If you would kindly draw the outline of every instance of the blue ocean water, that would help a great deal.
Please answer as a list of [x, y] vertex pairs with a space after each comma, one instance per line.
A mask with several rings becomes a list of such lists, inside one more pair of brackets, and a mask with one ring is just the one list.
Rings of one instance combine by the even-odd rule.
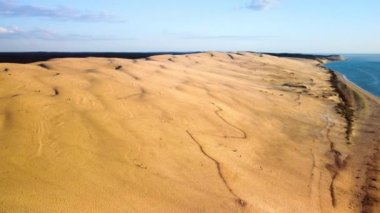
[[346, 78], [360, 87], [373, 94], [380, 97], [380, 54], [357, 54], [355, 55], [341, 55], [347, 60], [336, 62], [331, 62], [325, 65], [325, 66], [346, 76]]

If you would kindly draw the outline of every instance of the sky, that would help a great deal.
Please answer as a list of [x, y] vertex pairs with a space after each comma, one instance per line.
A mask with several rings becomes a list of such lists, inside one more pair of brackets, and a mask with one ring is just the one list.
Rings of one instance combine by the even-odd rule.
[[39, 51], [78, 52], [82, 51], [105, 52], [220, 51], [247, 51], [270, 52], [313, 53], [380, 53], [380, 1], [375, 0], [189, 0], [5, 0], [0, 0], [0, 52]]

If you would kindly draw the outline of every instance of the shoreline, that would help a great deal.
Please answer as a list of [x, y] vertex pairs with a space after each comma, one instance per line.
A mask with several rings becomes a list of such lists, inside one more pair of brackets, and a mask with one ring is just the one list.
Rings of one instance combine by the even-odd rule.
[[368, 91], [362, 88], [350, 80], [343, 74], [339, 72], [324, 66], [324, 65], [329, 62], [323, 63], [316, 65], [326, 70], [331, 73], [332, 77], [330, 81], [332, 85], [336, 89], [340, 96], [350, 109], [351, 108], [358, 113], [366, 107], [364, 101], [371, 101], [375, 103], [380, 105], [380, 98]]
[[345, 75], [337, 71], [335, 71], [331, 69], [332, 72], [336, 73], [336, 75], [338, 75], [341, 80], [342, 81], [346, 83], [344, 84], [350, 85], [351, 89], [357, 90], [358, 92], [362, 93], [369, 98], [370, 98], [380, 103], [380, 97], [377, 96], [373, 94], [369, 91], [368, 91], [352, 81]]
[[[353, 87], [354, 87], [365, 93], [372, 98], [376, 99], [380, 101], [380, 96], [378, 96], [367, 90], [363, 88], [359, 85], [355, 83], [355, 82], [351, 80], [344, 74], [339, 72], [340, 71], [335, 71], [335, 70], [326, 66], [325, 65], [331, 62], [334, 62], [334, 60], [332, 60], [322, 61], [321, 65], [327, 69], [332, 71], [339, 75], [341, 75], [341, 79], [342, 78], [349, 84], [353, 85]], [[342, 61], [346, 60], [346, 59], [342, 57], [343, 60]]]

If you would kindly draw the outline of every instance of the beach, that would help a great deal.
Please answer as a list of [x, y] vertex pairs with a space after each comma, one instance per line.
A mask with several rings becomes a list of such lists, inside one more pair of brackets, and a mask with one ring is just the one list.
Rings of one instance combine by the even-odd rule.
[[312, 59], [280, 57], [249, 52], [208, 52], [179, 55], [160, 55], [139, 59], [99, 58], [61, 58], [27, 64], [0, 63], [0, 212], [267, 212], [367, 212], [380, 211], [379, 177], [380, 100], [324, 67], [320, 60]]

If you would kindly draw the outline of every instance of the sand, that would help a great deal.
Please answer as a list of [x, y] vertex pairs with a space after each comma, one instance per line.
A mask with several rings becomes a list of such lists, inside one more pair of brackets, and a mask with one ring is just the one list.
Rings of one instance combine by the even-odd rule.
[[[331, 81], [332, 75], [315, 60], [282, 58], [252, 53], [215, 53], [182, 55], [160, 55], [138, 60], [98, 58], [58, 59], [30, 64], [0, 64], [0, 212], [354, 212], [379, 210], [378, 180], [380, 111], [378, 100], [346, 82], [345, 93], [355, 91], [352, 99], [342, 100]], [[352, 130], [347, 131], [347, 115], [341, 106], [349, 104], [355, 111], [352, 119]]]

